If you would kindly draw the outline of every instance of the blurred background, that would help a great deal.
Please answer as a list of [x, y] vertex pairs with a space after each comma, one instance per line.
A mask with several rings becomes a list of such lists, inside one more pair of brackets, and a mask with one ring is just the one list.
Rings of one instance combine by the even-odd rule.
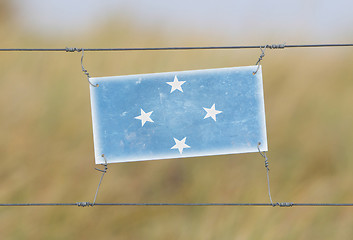
[[[33, 0], [0, 0], [0, 48], [58, 48], [73, 47], [86, 48], [230, 45], [352, 43], [353, 2], [348, 0], [252, 1], [203, 0], [156, 1]], [[89, 86], [80, 68], [80, 53], [50, 52], [0, 52], [0, 148], [1, 156], [0, 179], [0, 203], [92, 201], [101, 174], [95, 170], [89, 94]], [[268, 50], [262, 64], [265, 96], [272, 196], [275, 202], [321, 202], [338, 203], [353, 202], [352, 182], [353, 178], [352, 146], [353, 142], [353, 47], [331, 48]], [[248, 207], [0, 207], [0, 239], [351, 239], [353, 234], [352, 208], [342, 207], [298, 207], [292, 208]], [[256, 153], [227, 156], [111, 164], [101, 186], [96, 202], [269, 202], [263, 157]], [[153, 52], [86, 52], [84, 63], [92, 77], [254, 65], [260, 54], [260, 49], [248, 50], [220, 50]]]

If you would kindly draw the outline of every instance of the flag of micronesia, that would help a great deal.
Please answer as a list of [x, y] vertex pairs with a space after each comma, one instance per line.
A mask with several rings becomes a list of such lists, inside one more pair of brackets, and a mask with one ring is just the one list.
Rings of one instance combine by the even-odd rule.
[[104, 163], [103, 153], [108, 163], [203, 156], [254, 152], [258, 151], [257, 146], [261, 141], [261, 150], [267, 151], [267, 143], [262, 76], [261, 68], [254, 76], [257, 66], [161, 73], [109, 77], [91, 78], [90, 82], [100, 85], [97, 87], [90, 86], [94, 142], [96, 164]]

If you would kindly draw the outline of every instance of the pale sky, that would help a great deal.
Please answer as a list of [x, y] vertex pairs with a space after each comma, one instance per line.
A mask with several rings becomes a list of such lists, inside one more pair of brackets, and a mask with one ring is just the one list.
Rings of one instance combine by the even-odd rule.
[[353, 36], [352, 30], [353, 22], [353, 0], [299, 0], [295, 1], [279, 0], [232, 0], [181, 0], [177, 1], [157, 0], [87, 0], [83, 1], [75, 0], [12, 0], [18, 11], [16, 18], [19, 25], [30, 31], [36, 31], [46, 34], [68, 34], [79, 33], [83, 31], [90, 31], [94, 33], [96, 28], [109, 19], [113, 19], [122, 15], [135, 21], [137, 25], [145, 29], [156, 26], [165, 33], [172, 37], [180, 31], [184, 30], [195, 33], [203, 33], [226, 36], [238, 43], [251, 39], [260, 43], [263, 35], [279, 42], [291, 42], [300, 36], [300, 39], [308, 40], [308, 42], [348, 42]]

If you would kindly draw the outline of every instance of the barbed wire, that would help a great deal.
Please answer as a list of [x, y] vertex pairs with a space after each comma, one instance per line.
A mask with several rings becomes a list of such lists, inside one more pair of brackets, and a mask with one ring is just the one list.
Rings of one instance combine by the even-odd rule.
[[184, 47], [147, 47], [125, 48], [72, 48], [68, 47], [64, 48], [0, 48], [0, 51], [7, 52], [11, 52], [15, 51], [20, 52], [65, 52], [98, 51], [161, 51], [184, 50], [216, 50], [239, 49], [257, 49], [261, 48], [272, 49], [298, 48], [308, 48], [331, 47], [353, 47], [353, 43], [331, 43], [329, 44], [281, 44], [259, 45], [237, 46], [206, 46]]

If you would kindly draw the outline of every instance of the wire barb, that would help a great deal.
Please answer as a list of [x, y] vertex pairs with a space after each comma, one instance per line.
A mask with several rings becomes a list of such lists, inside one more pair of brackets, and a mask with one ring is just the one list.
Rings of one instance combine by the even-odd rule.
[[104, 165], [104, 169], [103, 170], [96, 168], [94, 168], [98, 171], [102, 172], [102, 177], [101, 175], [100, 181], [97, 188], [93, 202], [91, 206], [94, 206], [95, 204], [99, 189], [102, 182], [104, 176], [107, 171], [108, 167], [108, 164], [106, 158], [104, 154], [102, 154], [102, 156], [104, 159], [105, 163], [101, 165]]
[[260, 141], [257, 146], [258, 150], [260, 154], [265, 160], [265, 165], [267, 177], [268, 193], [270, 201], [273, 207], [274, 206], [275, 208], [276, 204], [273, 203], [271, 195], [270, 184], [269, 173], [270, 169], [269, 168], [269, 164], [268, 159], [265, 152], [261, 152], [260, 148], [258, 147], [262, 144], [261, 143]]
[[[90, 85], [94, 87], [98, 87], [99, 85], [100, 84], [93, 85], [95, 84], [92, 84], [90, 80], [90, 76], [88, 72], [84, 67], [83, 64], [84, 54], [84, 50], [83, 48], [79, 50], [82, 51], [81, 62], [81, 67], [83, 72], [87, 77], [87, 79]], [[66, 48], [73, 51], [78, 51], [78, 49], [76, 48]]]

